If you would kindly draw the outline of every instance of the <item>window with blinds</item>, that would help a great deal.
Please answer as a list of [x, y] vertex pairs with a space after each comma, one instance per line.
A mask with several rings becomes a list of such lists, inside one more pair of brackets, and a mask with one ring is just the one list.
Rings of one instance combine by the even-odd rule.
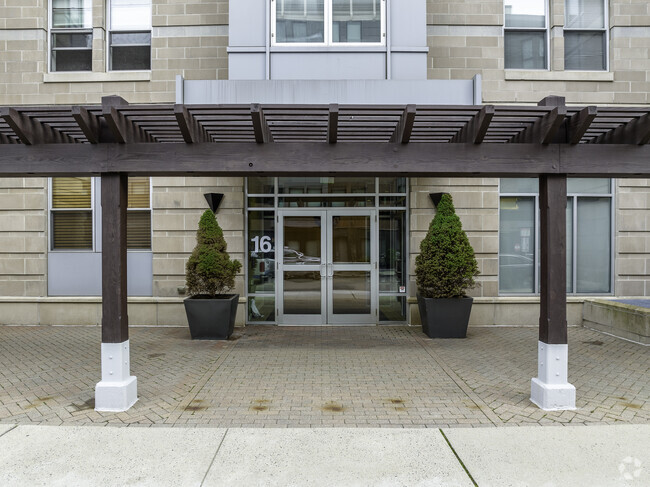
[[[92, 202], [93, 198], [93, 178], [60, 177], [52, 179], [52, 195], [51, 214], [52, 250], [93, 250], [93, 225], [94, 215]], [[133, 177], [128, 180], [127, 237], [127, 248], [142, 250], [151, 249], [151, 223], [150, 180], [146, 177]]]
[[151, 226], [150, 193], [150, 179], [147, 177], [131, 177], [128, 181], [128, 199], [127, 222], [127, 249], [151, 249]]
[[93, 234], [92, 185], [91, 178], [63, 177], [52, 179], [52, 249], [59, 249], [92, 250], [93, 246]]

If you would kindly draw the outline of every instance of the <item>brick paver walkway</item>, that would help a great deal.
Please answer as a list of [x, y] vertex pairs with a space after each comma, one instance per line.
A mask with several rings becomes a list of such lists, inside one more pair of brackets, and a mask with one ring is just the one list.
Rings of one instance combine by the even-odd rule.
[[530, 380], [536, 373], [537, 332], [535, 328], [471, 328], [467, 340], [429, 340], [415, 327], [251, 327], [236, 330], [234, 339], [227, 342], [190, 341], [186, 328], [131, 328], [131, 370], [138, 378], [139, 402], [126, 413], [98, 413], [93, 410], [94, 385], [100, 378], [100, 329], [96, 327], [0, 327], [0, 422], [15, 423], [184, 426], [201, 425], [224, 427], [248, 426], [263, 427], [363, 426], [402, 427], [487, 426], [537, 424], [650, 423], [650, 354], [648, 348], [580, 328], [569, 329], [569, 379], [577, 388], [577, 411], [544, 412], [529, 402]]

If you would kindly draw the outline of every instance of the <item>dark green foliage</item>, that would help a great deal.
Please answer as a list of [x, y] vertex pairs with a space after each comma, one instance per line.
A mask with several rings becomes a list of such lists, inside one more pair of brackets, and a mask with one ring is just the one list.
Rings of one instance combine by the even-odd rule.
[[186, 265], [186, 282], [188, 295], [193, 295], [203, 294], [213, 296], [229, 291], [234, 285], [234, 278], [241, 268], [241, 263], [235, 260], [231, 260], [227, 251], [227, 245], [223, 236], [223, 232], [211, 210], [206, 210], [201, 217], [197, 234], [197, 243]]
[[421, 296], [429, 298], [452, 298], [465, 296], [467, 290], [476, 286], [474, 278], [479, 274], [477, 262], [474, 255], [474, 251], [462, 227], [459, 217], [456, 215], [451, 196], [445, 193], [438, 205], [436, 214], [430, 225], [427, 235], [421, 243], [420, 248], [421, 253], [416, 258], [416, 283]]

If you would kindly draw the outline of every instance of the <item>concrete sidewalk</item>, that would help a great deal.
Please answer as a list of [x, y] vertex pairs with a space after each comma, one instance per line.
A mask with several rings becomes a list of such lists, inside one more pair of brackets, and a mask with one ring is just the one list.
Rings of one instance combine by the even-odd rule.
[[4, 423], [0, 428], [0, 485], [5, 486], [242, 486], [364, 486], [545, 486], [650, 486], [650, 425], [624, 425], [545, 427], [414, 429], [318, 428], [314, 429], [174, 428], [9, 425]]

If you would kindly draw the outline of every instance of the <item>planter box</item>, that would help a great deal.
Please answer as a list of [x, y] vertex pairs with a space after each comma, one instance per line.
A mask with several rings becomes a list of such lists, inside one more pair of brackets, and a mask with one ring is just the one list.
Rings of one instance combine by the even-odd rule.
[[221, 295], [213, 299], [198, 296], [185, 299], [184, 303], [192, 339], [215, 340], [227, 340], [233, 332], [239, 297], [238, 293], [237, 294]]
[[431, 338], [465, 338], [466, 336], [473, 300], [471, 297], [457, 298], [424, 298], [419, 295], [417, 297], [423, 332]]

